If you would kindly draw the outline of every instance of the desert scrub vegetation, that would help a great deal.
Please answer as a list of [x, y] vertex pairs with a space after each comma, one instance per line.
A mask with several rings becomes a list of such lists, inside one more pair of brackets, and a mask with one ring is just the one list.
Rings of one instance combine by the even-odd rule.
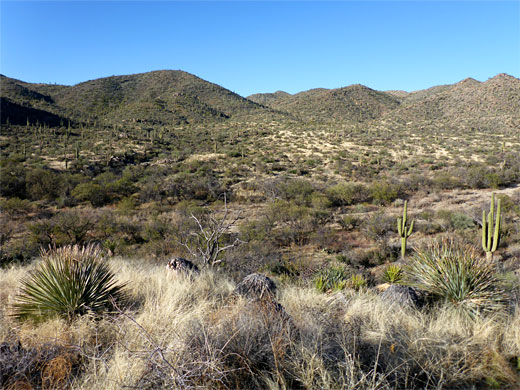
[[[383, 302], [375, 292], [365, 289], [357, 291], [347, 287], [340, 292], [323, 294], [314, 287], [280, 286], [275, 298], [284, 309], [284, 316], [262, 304], [234, 294], [234, 283], [218, 271], [204, 270], [199, 277], [174, 276], [165, 272], [164, 266], [112, 257], [109, 261], [111, 268], [117, 269], [119, 280], [128, 281], [128, 294], [137, 304], [119, 311], [117, 315], [95, 318], [84, 316], [72, 321], [54, 317], [43, 322], [13, 322], [9, 315], [19, 287], [19, 280], [27, 276], [32, 266], [14, 267], [0, 274], [3, 298], [0, 302], [0, 336], [4, 339], [0, 356], [0, 372], [13, 374], [0, 376], [3, 387], [8, 388], [18, 382], [35, 387], [42, 386], [42, 377], [50, 383], [60, 383], [61, 388], [82, 389], [117, 389], [128, 387], [165, 389], [216, 388], [287, 389], [459, 389], [496, 387], [512, 389], [519, 384], [519, 372], [515, 369], [520, 352], [520, 311], [493, 313], [472, 320], [446, 305], [422, 309], [400, 309]], [[60, 360], [63, 370], [52, 369]]]

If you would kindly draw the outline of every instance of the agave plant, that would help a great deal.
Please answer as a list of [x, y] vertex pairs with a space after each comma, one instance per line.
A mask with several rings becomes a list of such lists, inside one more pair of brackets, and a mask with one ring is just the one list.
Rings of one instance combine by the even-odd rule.
[[97, 314], [114, 309], [114, 304], [122, 303], [126, 300], [125, 285], [117, 282], [107, 263], [103, 260], [101, 248], [91, 245], [83, 247], [75, 245], [41, 251], [41, 264], [23, 280], [21, 288], [12, 307], [14, 317], [20, 320], [30, 319], [35, 321], [39, 321], [54, 317], [60, 317], [71, 320], [78, 316], [89, 313]]
[[407, 270], [407, 280], [408, 284], [423, 290], [440, 299], [472, 317], [482, 313], [495, 311], [503, 307], [506, 295], [500, 279], [491, 263], [478, 256], [475, 248], [462, 245], [452, 240], [435, 241], [425, 250], [417, 250]]

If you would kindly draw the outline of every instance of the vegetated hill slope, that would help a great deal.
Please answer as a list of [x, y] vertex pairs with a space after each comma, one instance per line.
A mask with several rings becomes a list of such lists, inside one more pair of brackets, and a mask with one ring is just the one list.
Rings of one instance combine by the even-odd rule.
[[80, 121], [86, 118], [99, 118], [111, 121], [122, 121], [145, 122], [155, 124], [177, 124], [224, 120], [231, 117], [266, 117], [277, 114], [272, 110], [255, 103], [219, 86], [182, 71], [155, 71], [140, 74], [102, 78], [85, 82], [69, 87], [26, 83], [4, 77], [2, 77], [2, 97], [27, 107], [43, 109], [53, 113], [66, 113], [70, 117]]
[[248, 96], [247, 98], [252, 101], [265, 106], [270, 106], [277, 103], [276, 102], [285, 98], [288, 98], [292, 95], [284, 91], [277, 91], [273, 93], [259, 93]]
[[251, 95], [250, 99], [267, 104], [274, 109], [287, 112], [306, 121], [339, 121], [360, 122], [379, 118], [384, 113], [399, 107], [400, 99], [387, 93], [376, 91], [362, 85], [352, 85], [347, 87], [335, 89], [326, 89], [318, 88], [292, 95], [283, 95], [279, 93], [274, 97], [263, 94]]
[[[9, 122], [13, 124], [25, 125], [28, 119], [33, 124], [37, 122], [51, 126], [57, 126], [61, 121], [65, 120], [65, 110], [56, 105], [53, 97], [49, 94], [38, 91], [36, 85], [13, 79], [0, 75], [0, 81], [1, 119], [1, 123], [5, 123], [9, 118]], [[62, 86], [53, 86], [55, 90]]]
[[520, 79], [504, 74], [500, 74], [484, 82], [482, 82], [469, 78], [455, 84], [435, 87], [426, 90], [414, 92], [407, 95], [402, 99], [400, 107], [394, 111], [385, 113], [382, 119], [407, 125], [429, 122], [441, 126], [455, 127], [462, 126], [480, 128], [484, 127], [495, 128], [504, 126], [509, 128], [518, 127], [520, 118]]
[[106, 123], [137, 122], [155, 125], [175, 125], [179, 124], [221, 122], [231, 118], [237, 121], [259, 122], [263, 120], [282, 121], [296, 117], [306, 122], [330, 122], [357, 123], [370, 121], [370, 124], [387, 128], [409, 126], [446, 128], [467, 127], [494, 129], [505, 128], [512, 129], [520, 127], [520, 80], [512, 76], [500, 74], [483, 83], [469, 78], [455, 84], [438, 86], [415, 92], [394, 91], [380, 92], [361, 85], [356, 85], [335, 89], [314, 89], [292, 95], [282, 91], [269, 94], [255, 94], [246, 99], [224, 88], [182, 71], [156, 71], [145, 73], [96, 79], [71, 86], [43, 84], [33, 84], [1, 76], [2, 124], [9, 116], [12, 124], [25, 124], [27, 119], [54, 126], [56, 121], [69, 121], [78, 122], [101, 118]]

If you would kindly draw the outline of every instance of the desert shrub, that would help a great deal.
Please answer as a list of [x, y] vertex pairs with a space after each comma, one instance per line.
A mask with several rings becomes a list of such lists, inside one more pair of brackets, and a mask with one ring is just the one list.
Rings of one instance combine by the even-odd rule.
[[34, 200], [47, 199], [51, 200], [59, 197], [62, 189], [62, 182], [61, 177], [59, 174], [47, 169], [38, 168], [28, 171], [26, 178], [26, 186], [29, 197]]
[[51, 389], [61, 389], [70, 388], [73, 375], [77, 374], [80, 359], [78, 353], [69, 348], [64, 347], [58, 344], [44, 344], [36, 346], [26, 347], [22, 347], [20, 341], [5, 341], [0, 344], [0, 388], [5, 389], [31, 389], [36, 388]]
[[131, 197], [123, 197], [117, 204], [117, 208], [120, 213], [125, 214], [129, 213], [135, 210], [137, 205], [135, 198]]
[[27, 228], [29, 232], [29, 238], [31, 242], [41, 246], [46, 247], [56, 244], [56, 227], [54, 219], [42, 219], [31, 223], [27, 224]]
[[497, 274], [494, 265], [477, 254], [476, 250], [472, 247], [465, 246], [452, 240], [435, 241], [426, 249], [417, 251], [413, 257], [411, 262], [406, 270], [407, 280], [411, 285], [427, 292], [441, 301], [473, 317], [481, 313], [493, 312], [503, 307], [505, 296], [500, 279]]
[[22, 216], [27, 214], [33, 210], [33, 206], [30, 201], [16, 197], [7, 199], [3, 200], [0, 200], [0, 210], [4, 213], [11, 217]]
[[399, 246], [390, 246], [384, 241], [378, 243], [376, 247], [364, 252], [359, 255], [352, 258], [353, 264], [364, 266], [371, 266], [380, 265], [388, 262], [392, 262], [396, 261], [399, 256], [400, 250]]
[[382, 212], [376, 212], [369, 217], [363, 221], [363, 229], [366, 235], [370, 238], [377, 241], [385, 241], [389, 234], [396, 231], [396, 220], [393, 216], [387, 215]]
[[39, 247], [40, 246], [23, 237], [19, 238], [11, 239], [10, 241], [0, 245], [0, 267], [8, 267], [14, 264], [22, 264], [27, 263], [38, 254]]
[[277, 200], [269, 205], [268, 210], [268, 216], [269, 220], [278, 223], [279, 227], [273, 231], [274, 238], [282, 245], [287, 245], [293, 243], [298, 245], [302, 245], [306, 243], [309, 235], [317, 227], [317, 221], [310, 207], [303, 206], [291, 201], [291, 202], [281, 200]]
[[240, 226], [240, 232], [241, 236], [244, 241], [249, 242], [254, 240], [259, 241], [266, 241], [270, 239], [271, 232], [273, 228], [273, 224], [267, 217], [262, 217], [257, 220], [251, 220], [244, 223]]
[[352, 215], [347, 214], [339, 219], [338, 222], [342, 228], [348, 231], [354, 230], [360, 226], [362, 221], [359, 217]]
[[399, 265], [395, 264], [390, 264], [384, 271], [383, 276], [383, 280], [388, 283], [392, 283], [390, 284], [396, 283], [402, 280], [403, 274], [402, 268]]
[[0, 195], [6, 197], [13, 197], [26, 198], [26, 171], [21, 161], [12, 159], [2, 159], [0, 162]]
[[26, 278], [22, 280], [19, 294], [15, 297], [15, 301], [12, 306], [14, 319], [39, 321], [54, 317], [60, 317], [71, 320], [80, 315], [91, 313], [100, 314], [114, 308], [114, 303], [121, 303], [126, 299], [125, 285], [117, 282], [114, 275], [102, 257], [101, 249], [91, 245], [84, 247], [75, 245], [56, 249], [41, 250], [42, 263]]
[[78, 184], [71, 193], [73, 197], [77, 200], [81, 202], [86, 201], [90, 202], [94, 207], [100, 207], [110, 202], [111, 198], [108, 189], [99, 184], [92, 182], [87, 182]]
[[349, 183], [339, 183], [328, 188], [327, 187], [326, 193], [330, 201], [333, 206], [343, 206], [350, 205], [355, 203], [362, 202], [368, 199], [368, 194], [365, 186], [361, 184]]
[[311, 206], [312, 196], [315, 190], [311, 182], [307, 180], [303, 179], [292, 179], [285, 182], [279, 184], [279, 191], [282, 198], [288, 201], [292, 201], [298, 205]]
[[520, 216], [520, 196], [517, 196], [516, 202], [513, 198], [505, 194], [499, 194], [497, 198], [501, 201], [501, 208], [504, 215], [509, 214], [513, 215]]
[[462, 179], [455, 177], [452, 173], [443, 171], [436, 174], [433, 179], [433, 186], [438, 189], [447, 190], [463, 187]]
[[377, 204], [388, 204], [398, 198], [400, 190], [400, 185], [382, 181], [383, 182], [376, 181], [370, 185], [369, 190], [372, 201]]
[[89, 235], [95, 228], [96, 221], [94, 216], [87, 213], [72, 209], [70, 210], [63, 211], [52, 218], [52, 220], [54, 227], [54, 232], [58, 237], [57, 244], [80, 244], [86, 242]]
[[475, 223], [472, 218], [462, 213], [452, 211], [448, 210], [440, 210], [436, 215], [443, 221], [445, 226], [452, 230], [463, 230], [475, 227]]
[[475, 166], [469, 168], [465, 170], [460, 173], [460, 177], [462, 177], [465, 185], [471, 188], [477, 189], [486, 188], [487, 184], [485, 178], [486, 169], [481, 166]]

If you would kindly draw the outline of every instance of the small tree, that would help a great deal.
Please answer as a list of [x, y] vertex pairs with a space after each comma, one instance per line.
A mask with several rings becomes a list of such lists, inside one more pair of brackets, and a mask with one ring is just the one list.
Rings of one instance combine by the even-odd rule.
[[[201, 260], [204, 265], [214, 266], [222, 262], [222, 253], [243, 243], [238, 237], [232, 242], [228, 244], [223, 244], [223, 236], [229, 233], [231, 227], [235, 225], [240, 216], [241, 210], [231, 215], [227, 205], [227, 200], [224, 192], [224, 213], [222, 217], [217, 217], [213, 214], [208, 216], [206, 220], [196, 217], [192, 212], [189, 217], [197, 223], [198, 231], [191, 232], [187, 238], [179, 244], [185, 247], [192, 256]], [[190, 241], [189, 237], [193, 238]]]

